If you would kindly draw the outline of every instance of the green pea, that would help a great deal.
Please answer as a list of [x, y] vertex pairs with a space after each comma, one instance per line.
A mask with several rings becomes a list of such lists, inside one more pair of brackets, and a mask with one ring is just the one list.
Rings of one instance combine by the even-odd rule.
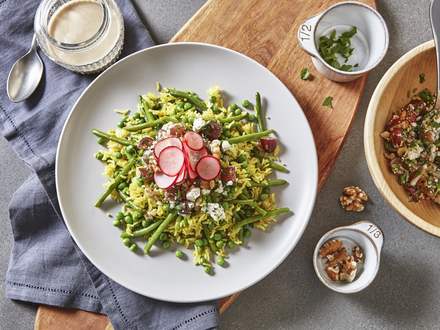
[[258, 121], [257, 120], [257, 116], [253, 115], [254, 114], [249, 114], [248, 116], [248, 120], [254, 122]]
[[245, 238], [249, 238], [252, 234], [251, 230], [248, 229], [244, 229], [244, 233], [243, 233]]
[[133, 115], [134, 120], [135, 119], [139, 119], [140, 117], [140, 113], [139, 112], [135, 112]]
[[132, 236], [132, 235], [126, 232], [122, 232], [120, 235], [121, 238], [123, 239], [127, 238], [131, 238]]
[[135, 149], [133, 145], [130, 145], [125, 148], [126, 153], [131, 154], [133, 154], [135, 151]]
[[204, 244], [203, 240], [199, 239], [198, 239], [195, 241], [195, 245], [199, 247], [202, 247]]
[[144, 220], [141, 222], [141, 226], [145, 228], [149, 226], [150, 222], [146, 220]]
[[116, 219], [118, 220], [122, 220], [124, 217], [124, 213], [121, 211], [119, 211], [116, 215]]
[[203, 245], [205, 245], [205, 247], [208, 243], [207, 239], [203, 239], [202, 242], [203, 240]]
[[171, 245], [169, 241], [163, 241], [162, 246], [164, 249], [169, 249]]
[[229, 207], [229, 203], [228, 202], [224, 202], [222, 205], [224, 209], [228, 209]]
[[239, 108], [238, 108], [234, 110], [234, 115], [240, 115], [242, 112], [243, 111]]
[[234, 103], [230, 105], [230, 109], [234, 111], [238, 109], [239, 109], [238, 105]]
[[214, 240], [217, 241], [221, 240], [222, 239], [222, 235], [220, 233], [216, 233], [215, 235], [214, 233]]
[[138, 211], [134, 211], [132, 214], [132, 216], [135, 221], [140, 219], [142, 217], [142, 213]]
[[213, 273], [213, 268], [210, 266], [205, 266], [204, 269], [205, 273], [209, 274], [207, 275], [212, 275]]
[[192, 108], [192, 104], [188, 102], [187, 101], [184, 105], [184, 110], [188, 110]]
[[100, 137], [97, 139], [98, 144], [105, 146], [106, 146], [106, 145], [108, 141], [106, 138]]
[[134, 242], [129, 248], [132, 252], [136, 252], [136, 251], [138, 247]]
[[124, 121], [120, 121], [117, 125], [117, 127], [121, 128], [125, 127], [125, 122]]
[[116, 227], [119, 227], [121, 225], [121, 221], [116, 219], [116, 220], [113, 221], [113, 225]]
[[224, 257], [220, 256], [217, 258], [217, 264], [222, 267], [225, 265], [225, 261]]
[[263, 201], [269, 198], [269, 195], [264, 193], [262, 194], [261, 194], [259, 199], [261, 200], [259, 201]]
[[216, 247], [218, 247], [220, 249], [224, 247], [225, 246], [225, 242], [221, 240], [220, 240], [216, 242]]
[[118, 159], [122, 158], [122, 156], [121, 152], [118, 151], [117, 153], [116, 151], [114, 155], [116, 159]]
[[249, 109], [249, 108], [253, 107], [252, 103], [248, 100], [246, 99], [242, 101], [242, 106]]
[[270, 187], [264, 187], [262, 190], [263, 193], [268, 194], [270, 193]]
[[184, 258], [185, 254], [180, 250], [176, 250], [176, 254], [175, 252], [177, 258], [182, 259]]
[[184, 110], [184, 103], [178, 103], [177, 105], [177, 109], [180, 110]]
[[105, 155], [101, 152], [97, 152], [95, 155], [95, 158], [99, 160], [102, 160], [104, 156]]
[[122, 190], [128, 186], [126, 182], [122, 182], [118, 185], [117, 189], [118, 187], [118, 190]]
[[168, 239], [168, 235], [165, 233], [161, 233], [159, 237], [159, 240], [164, 241]]
[[233, 249], [237, 246], [236, 245], [233, 241], [228, 241], [227, 245], [228, 243], [228, 246], [229, 249]]
[[128, 247], [131, 246], [132, 242], [130, 238], [125, 238], [122, 240], [124, 245]]
[[210, 98], [210, 102], [212, 103], [216, 103], [217, 99], [215, 96], [211, 96]]
[[129, 214], [128, 214], [124, 217], [124, 221], [128, 224], [132, 224], [133, 222], [132, 216]]

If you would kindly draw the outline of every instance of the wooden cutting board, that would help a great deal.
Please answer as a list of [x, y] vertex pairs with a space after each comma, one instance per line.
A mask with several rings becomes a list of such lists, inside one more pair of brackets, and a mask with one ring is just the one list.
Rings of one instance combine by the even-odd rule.
[[[209, 0], [173, 38], [171, 42], [188, 41], [207, 42], [236, 50], [256, 60], [273, 72], [293, 93], [302, 107], [310, 123], [315, 139], [319, 160], [319, 187], [320, 189], [329, 175], [349, 130], [353, 118], [358, 106], [367, 77], [348, 83], [337, 83], [329, 81], [317, 74], [308, 55], [299, 46], [296, 38], [298, 26], [307, 19], [339, 1], [330, 0]], [[40, 306], [36, 317], [35, 330], [80, 329], [113, 329], [105, 316], [87, 312]], [[299, 77], [300, 70], [305, 67], [309, 68], [314, 77], [312, 81], [302, 81]], [[239, 295], [236, 294], [223, 300], [220, 305], [220, 313], [224, 312]], [[333, 110], [322, 106], [323, 99], [327, 96], [333, 96]], [[363, 0], [364, 3], [375, 6], [375, 0]]]

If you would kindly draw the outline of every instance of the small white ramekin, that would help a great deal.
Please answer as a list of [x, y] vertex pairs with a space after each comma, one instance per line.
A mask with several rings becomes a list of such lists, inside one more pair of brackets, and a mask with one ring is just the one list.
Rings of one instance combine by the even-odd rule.
[[[300, 45], [307, 53], [311, 55], [313, 64], [319, 72], [329, 79], [340, 82], [345, 82], [354, 80], [365, 74], [377, 66], [384, 57], [388, 49], [389, 43], [389, 33], [385, 22], [382, 16], [373, 8], [362, 3], [353, 1], [348, 1], [335, 4], [323, 12], [308, 19], [298, 28], [298, 40]], [[361, 55], [363, 59], [362, 65], [350, 72], [339, 70], [327, 64], [318, 52], [319, 38], [327, 33], [336, 26], [356, 26], [359, 32], [358, 36], [364, 41], [366, 48]]]
[[[317, 244], [313, 256], [313, 263], [315, 271], [318, 277], [323, 284], [330, 289], [337, 292], [347, 294], [359, 292], [367, 287], [375, 278], [379, 269], [381, 252], [384, 240], [383, 233], [381, 229], [376, 225], [367, 221], [361, 221], [349, 226], [338, 227], [324, 234]], [[353, 282], [335, 282], [330, 279], [324, 270], [325, 264], [323, 260], [319, 255], [319, 249], [325, 242], [332, 239], [347, 239], [356, 243], [364, 251], [364, 263], [358, 274]]]

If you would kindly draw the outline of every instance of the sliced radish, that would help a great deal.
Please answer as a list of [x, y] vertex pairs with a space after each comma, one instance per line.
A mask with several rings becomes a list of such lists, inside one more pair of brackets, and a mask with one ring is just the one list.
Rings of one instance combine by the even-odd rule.
[[185, 160], [184, 154], [182, 150], [175, 146], [168, 146], [161, 151], [159, 155], [158, 161], [158, 165], [163, 173], [169, 176], [177, 176], [184, 166]]
[[183, 182], [186, 178], [187, 174], [187, 172], [185, 165], [180, 172], [176, 180], [175, 184], [179, 184]]
[[198, 133], [191, 131], [188, 132], [184, 134], [184, 140], [189, 148], [197, 151], [202, 149], [204, 145], [203, 139]]
[[174, 146], [182, 150], [182, 143], [180, 139], [175, 137], [170, 137], [168, 138], [163, 139], [159, 141], [158, 141], [154, 147], [154, 154], [156, 158], [158, 158], [162, 150], [170, 146]]
[[208, 180], [207, 181], [211, 180], [215, 178], [220, 174], [221, 168], [219, 160], [217, 158], [208, 155], [201, 158], [197, 164], [196, 169], [197, 174], [204, 180]]
[[190, 148], [185, 144], [184, 145], [184, 149], [186, 153], [186, 155], [188, 159], [188, 163], [193, 171], [196, 171], [196, 166], [199, 160], [203, 157], [208, 155], [208, 152], [206, 148], [204, 147], [201, 149], [197, 151]]
[[187, 166], [188, 175], [191, 180], [193, 180], [197, 178], [198, 176], [197, 172], [193, 171], [190, 166]]
[[175, 182], [177, 178], [177, 176], [169, 176], [161, 172], [155, 172], [154, 176], [154, 180], [158, 187], [162, 189], [166, 189], [172, 186]]

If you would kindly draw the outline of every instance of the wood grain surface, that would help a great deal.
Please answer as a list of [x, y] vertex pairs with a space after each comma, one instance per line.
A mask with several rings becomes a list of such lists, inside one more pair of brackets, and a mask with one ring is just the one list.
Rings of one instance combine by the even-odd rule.
[[[340, 1], [328, 0], [208, 0], [173, 38], [170, 42], [194, 41], [220, 45], [240, 52], [254, 59], [272, 71], [288, 88], [294, 95], [302, 107], [313, 131], [319, 159], [319, 187], [320, 189], [329, 175], [346, 137], [357, 109], [366, 81], [366, 76], [350, 83], [338, 83], [330, 81], [319, 75], [313, 67], [310, 57], [299, 47], [296, 35], [299, 25], [308, 18], [323, 11], [328, 7]], [[73, 329], [77, 330], [94, 329], [113, 329], [104, 316], [84, 311], [74, 311], [40, 305], [35, 322], [35, 329], [42, 330]], [[224, 312], [238, 297], [239, 293], [220, 301], [220, 313]], [[302, 81], [298, 75], [303, 67], [308, 67], [313, 76], [313, 81]], [[323, 107], [322, 102], [326, 96], [333, 96], [333, 109]], [[365, 0], [360, 1], [375, 7], [375, 0]]]

